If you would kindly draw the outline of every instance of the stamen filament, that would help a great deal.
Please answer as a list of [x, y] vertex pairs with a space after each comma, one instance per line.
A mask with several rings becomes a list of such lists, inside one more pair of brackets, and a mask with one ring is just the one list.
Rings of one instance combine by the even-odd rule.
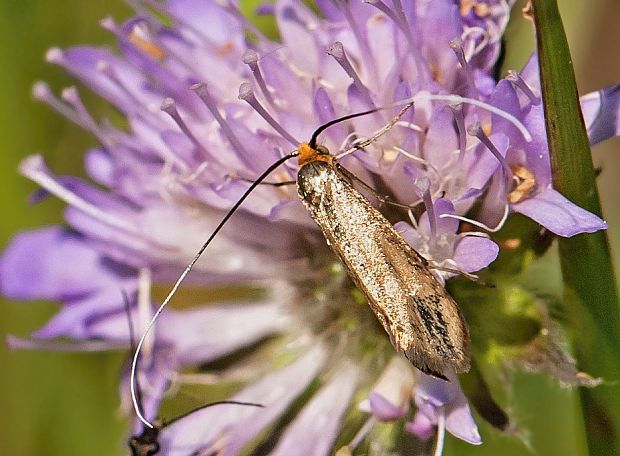
[[499, 162], [502, 168], [505, 180], [512, 179], [513, 173], [505, 158], [493, 143], [490, 139], [482, 130], [479, 124], [472, 124], [468, 129], [469, 134], [476, 137], [492, 154]]
[[509, 212], [509, 206], [507, 203], [504, 207], [504, 212], [502, 217], [496, 227], [492, 228], [487, 225], [483, 223], [466, 217], [453, 214], [442, 214], [438, 217], [443, 218], [451, 218], [459, 220], [473, 225], [486, 230], [492, 233], [499, 231], [503, 226], [508, 218]]
[[353, 80], [354, 84], [362, 95], [369, 108], [374, 108], [376, 107], [370, 95], [370, 92], [357, 73], [350, 62], [341, 42], [337, 41], [327, 49], [327, 53], [332, 56], [343, 69], [348, 76]]
[[451, 103], [464, 103], [476, 106], [499, 116], [505, 119], [514, 125], [520, 132], [528, 143], [532, 141], [532, 136], [524, 125], [514, 116], [494, 106], [484, 102], [470, 98], [456, 95], [431, 94], [427, 92], [422, 92], [407, 99], [401, 100], [386, 107], [385, 108], [402, 106], [411, 103], [427, 101], [443, 101]]
[[514, 86], [519, 88], [530, 100], [533, 105], [539, 105], [541, 101], [540, 97], [536, 95], [526, 81], [522, 78], [520, 74], [513, 70], [509, 70], [506, 79], [511, 82]]
[[161, 111], [167, 113], [173, 120], [185, 135], [204, 156], [216, 161], [216, 157], [209, 153], [200, 141], [196, 138], [178, 112], [174, 99], [170, 98], [165, 98], [160, 107]]
[[199, 83], [191, 86], [190, 90], [194, 91], [203, 102], [221, 128], [225, 136], [240, 156], [247, 157], [248, 153], [246, 149], [234, 133], [229, 125], [220, 113], [214, 101], [209, 93], [206, 83]]
[[139, 234], [137, 227], [104, 211], [80, 197], [65, 187], [47, 172], [41, 155], [31, 155], [22, 161], [19, 167], [20, 172], [26, 177], [37, 183], [43, 188], [69, 205], [106, 224], [134, 234]]
[[445, 439], [445, 413], [444, 408], [445, 407], [441, 406], [437, 408], [438, 415], [437, 422], [437, 435], [435, 449], [433, 455], [436, 456], [441, 456], [443, 452], [444, 445]]
[[252, 85], [246, 82], [240, 85], [238, 98], [248, 103], [269, 125], [294, 146], [298, 146], [300, 142], [284, 129], [281, 124], [274, 119], [260, 103], [253, 92]]
[[271, 106], [274, 107], [276, 106], [272, 96], [263, 77], [262, 73], [258, 64], [259, 57], [257, 52], [251, 49], [247, 49], [244, 53], [242, 57], [242, 61], [247, 65], [248, 65], [253, 74], [256, 81], [264, 97]]

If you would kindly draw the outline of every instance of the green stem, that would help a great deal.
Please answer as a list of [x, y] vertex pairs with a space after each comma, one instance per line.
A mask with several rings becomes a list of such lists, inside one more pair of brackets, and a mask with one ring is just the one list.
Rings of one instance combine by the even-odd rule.
[[[532, 0], [533, 15], [537, 33], [537, 45], [547, 133], [551, 158], [554, 187], [566, 197], [584, 209], [601, 216], [601, 210], [588, 138], [582, 118], [570, 53], [558, 9], [556, 0]], [[578, 365], [584, 370], [609, 382], [617, 381], [620, 377], [620, 320], [618, 293], [606, 231], [558, 239], [564, 283], [564, 300], [574, 340]], [[581, 389], [581, 397], [590, 454], [620, 454], [619, 436], [620, 424], [620, 391], [612, 385], [604, 385], [592, 390]]]

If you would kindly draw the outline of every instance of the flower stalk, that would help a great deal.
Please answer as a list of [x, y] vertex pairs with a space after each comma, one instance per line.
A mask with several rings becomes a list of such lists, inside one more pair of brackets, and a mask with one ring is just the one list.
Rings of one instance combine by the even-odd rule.
[[[588, 137], [580, 107], [570, 53], [556, 1], [550, 0], [532, 0], [533, 14], [536, 30], [542, 92], [554, 187], [577, 205], [599, 216], [602, 212], [598, 193]], [[578, 364], [581, 369], [612, 382], [620, 376], [620, 314], [618, 310], [618, 291], [606, 231], [558, 239], [564, 287], [564, 302], [573, 336]], [[610, 388], [604, 386], [596, 389], [581, 389], [582, 406], [591, 454], [609, 454], [619, 452], [620, 408], [620, 396]]]

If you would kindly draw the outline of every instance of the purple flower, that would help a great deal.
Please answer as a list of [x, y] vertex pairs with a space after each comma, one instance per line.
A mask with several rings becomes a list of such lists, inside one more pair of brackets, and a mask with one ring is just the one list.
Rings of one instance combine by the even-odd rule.
[[[96, 136], [101, 145], [87, 152], [84, 164], [92, 182], [52, 173], [39, 155], [25, 159], [19, 170], [42, 187], [35, 200], [54, 195], [67, 203], [65, 227], [51, 227], [17, 235], [0, 260], [0, 287], [4, 295], [20, 299], [54, 299], [64, 304], [56, 316], [28, 340], [10, 339], [15, 348], [105, 349], [131, 345], [123, 292], [130, 296], [130, 316], [139, 335], [144, 330], [159, 299], [153, 285], [172, 283], [228, 210], [267, 167], [306, 140], [317, 126], [343, 115], [410, 100], [416, 103], [384, 137], [340, 162], [356, 176], [412, 210], [396, 213], [398, 231], [435, 267], [439, 278], [482, 270], [497, 258], [499, 248], [490, 238], [512, 212], [521, 212], [563, 237], [606, 228], [605, 222], [571, 203], [553, 189], [534, 63], [498, 82], [491, 75], [512, 1], [410, 2], [374, 0], [367, 3], [316, 1], [321, 17], [296, 0], [281, 0], [260, 12], [274, 15], [282, 42], [273, 42], [246, 20], [232, 1], [172, 0], [161, 3], [132, 1], [138, 15], [122, 25], [107, 17], [101, 24], [118, 38], [120, 53], [93, 47], [49, 50], [47, 60], [59, 65], [118, 109], [126, 118], [126, 128], [92, 118], [75, 88], [64, 89], [58, 99], [44, 83], [36, 83], [33, 95]], [[161, 455], [200, 453], [236, 454], [288, 412], [295, 416], [273, 446], [272, 454], [329, 454], [336, 440], [357, 387], [378, 382], [360, 408], [369, 413], [367, 422], [406, 420], [413, 401], [417, 408], [412, 422], [402, 424], [420, 439], [445, 430], [474, 445], [482, 441], [456, 376], [449, 382], [422, 375], [395, 354], [368, 307], [360, 305], [358, 295], [290, 186], [259, 186], [212, 244], [185, 283], [194, 293], [174, 298], [188, 308], [166, 311], [145, 344], [138, 372], [145, 416], [152, 421], [165, 394], [182, 383], [227, 382], [244, 384], [230, 399], [264, 403], [264, 408], [218, 406], [197, 411], [160, 430]], [[395, 111], [383, 111], [334, 125], [320, 139], [332, 151], [342, 150], [388, 124]], [[619, 132], [617, 89], [583, 99], [591, 140], [597, 142]], [[210, 362], [241, 352], [247, 355], [242, 364], [212, 373]], [[274, 182], [294, 181], [298, 165], [288, 161], [267, 180]], [[260, 298], [216, 297], [221, 290], [238, 291], [261, 289]], [[478, 227], [482, 232], [463, 232], [461, 220]], [[123, 378], [123, 398], [128, 405], [128, 382]], [[58, 345], [57, 336], [72, 339], [71, 345]]]
[[452, 435], [472, 444], [478, 444], [482, 443], [476, 424], [473, 419], [467, 400], [460, 387], [456, 376], [451, 377], [449, 382], [431, 377], [423, 374], [416, 388], [415, 401], [418, 409], [412, 422], [405, 425], [408, 430], [421, 438], [427, 438], [433, 426], [444, 426]]

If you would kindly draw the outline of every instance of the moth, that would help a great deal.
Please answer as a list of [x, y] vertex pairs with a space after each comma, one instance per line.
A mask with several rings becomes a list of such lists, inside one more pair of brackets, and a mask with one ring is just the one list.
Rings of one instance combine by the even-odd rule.
[[371, 308], [387, 333], [395, 349], [405, 355], [415, 367], [427, 374], [446, 379], [449, 371], [464, 372], [470, 368], [468, 327], [458, 305], [430, 271], [428, 262], [405, 241], [386, 218], [352, 185], [349, 172], [344, 170], [326, 148], [305, 143], [298, 148], [300, 168], [297, 177], [297, 189], [299, 197], [313, 219], [321, 229], [331, 250], [339, 257], [349, 276], [368, 301]]
[[[468, 327], [458, 305], [434, 276], [427, 261], [412, 248], [396, 231], [389, 222], [351, 183], [352, 174], [338, 164], [338, 159], [370, 144], [395, 125], [402, 115], [414, 102], [409, 101], [387, 107], [374, 109], [337, 118], [319, 127], [313, 134], [309, 142], [300, 144], [298, 149], [282, 157], [269, 166], [248, 188], [226, 214], [185, 269], [147, 326], [138, 344], [133, 358], [130, 383], [134, 407], [139, 418], [149, 427], [154, 427], [141, 415], [136, 398], [135, 377], [139, 352], [151, 328], [182, 282], [211, 242], [230, 218], [257, 186], [282, 164], [293, 158], [298, 158], [299, 168], [296, 184], [299, 197], [311, 216], [321, 229], [328, 244], [342, 262], [349, 276], [367, 299], [371, 308], [386, 331], [395, 349], [405, 355], [413, 365], [425, 373], [447, 380], [451, 371], [459, 373], [469, 371], [470, 364]], [[334, 124], [350, 119], [407, 104], [387, 126], [371, 137], [339, 155], [331, 155], [327, 149], [317, 144], [319, 134]], [[274, 185], [283, 185], [296, 182], [282, 182]]]

